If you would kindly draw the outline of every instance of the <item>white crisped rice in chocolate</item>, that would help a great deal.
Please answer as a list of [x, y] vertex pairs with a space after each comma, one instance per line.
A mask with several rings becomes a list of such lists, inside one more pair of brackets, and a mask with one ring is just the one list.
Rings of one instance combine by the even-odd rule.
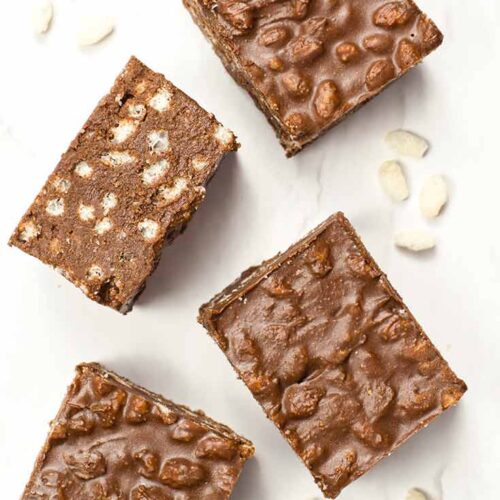
[[58, 198], [50, 200], [47, 204], [46, 209], [47, 213], [52, 216], [59, 216], [63, 214], [64, 212], [64, 200], [61, 198]]
[[143, 119], [146, 114], [146, 108], [143, 104], [135, 103], [130, 103], [128, 107], [128, 113], [131, 118], [138, 119]]
[[112, 167], [117, 166], [123, 165], [134, 161], [134, 157], [127, 152], [121, 151], [112, 151], [114, 152], [109, 152], [101, 156], [101, 160], [107, 165]]
[[135, 121], [128, 119], [124, 119], [119, 122], [117, 126], [111, 129], [111, 133], [113, 137], [112, 141], [115, 145], [123, 142], [127, 140], [135, 131], [137, 127], [137, 123]]
[[152, 131], [148, 136], [148, 140], [149, 148], [152, 152], [156, 153], [160, 153], [165, 152], [169, 149], [169, 142], [168, 133], [165, 131]]
[[150, 219], [146, 219], [138, 224], [138, 228], [143, 237], [147, 240], [154, 240], [157, 235], [159, 227], [158, 223]]
[[81, 220], [85, 221], [89, 221], [93, 219], [94, 219], [95, 215], [94, 216], [95, 209], [94, 207], [90, 205], [80, 204], [78, 212], [79, 212], [79, 216]]
[[154, 184], [160, 180], [164, 176], [167, 171], [169, 167], [168, 160], [163, 159], [145, 168], [142, 175], [144, 183], [148, 185]]
[[103, 271], [101, 267], [100, 266], [93, 264], [89, 269], [87, 273], [87, 278], [91, 280], [99, 279], [103, 277]]
[[117, 196], [113, 193], [109, 192], [111, 193], [106, 193], [103, 198], [102, 205], [105, 216], [106, 215], [114, 208], [117, 206], [118, 202]]
[[95, 227], [95, 231], [99, 234], [101, 235], [105, 233], [110, 230], [113, 226], [112, 222], [109, 218], [105, 217], [96, 223]]
[[81, 177], [86, 178], [90, 178], [93, 172], [93, 170], [91, 166], [85, 161], [80, 161], [80, 162], [76, 164], [74, 172]]
[[208, 167], [209, 164], [207, 160], [203, 157], [199, 155], [197, 156], [196, 156], [192, 159], [191, 164], [192, 168], [196, 171], [201, 171]]
[[19, 234], [19, 240], [23, 242], [27, 242], [38, 236], [40, 233], [40, 228], [32, 221], [28, 221], [22, 225], [21, 230]]
[[67, 193], [69, 190], [71, 186], [71, 182], [67, 179], [61, 178], [56, 178], [53, 183], [54, 188], [58, 191], [62, 193]]
[[168, 110], [170, 106], [172, 95], [169, 90], [165, 88], [160, 88], [157, 92], [148, 102], [149, 106], [159, 112], [164, 112]]
[[219, 142], [222, 146], [227, 147], [231, 146], [234, 142], [235, 138], [233, 133], [227, 128], [221, 125], [219, 125], [216, 130], [214, 134], [215, 139]]
[[188, 184], [185, 178], [179, 178], [175, 180], [173, 187], [168, 187], [164, 186], [161, 190], [161, 194], [167, 203], [172, 203], [178, 200], [182, 194], [187, 188]]

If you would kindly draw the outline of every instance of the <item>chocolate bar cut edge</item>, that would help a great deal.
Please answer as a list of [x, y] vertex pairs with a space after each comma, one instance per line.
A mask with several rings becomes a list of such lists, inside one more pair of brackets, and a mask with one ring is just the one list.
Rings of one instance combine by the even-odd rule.
[[[130, 311], [133, 305], [145, 288], [148, 279], [154, 272], [160, 260], [163, 248], [168, 245], [179, 235], [183, 232], [192, 217], [205, 197], [205, 188], [213, 177], [226, 154], [237, 150], [239, 146], [234, 135], [220, 124], [213, 115], [200, 106], [197, 102], [165, 78], [163, 74], [155, 72], [134, 57], [131, 57], [126, 67], [116, 79], [111, 89], [95, 108], [89, 116], [81, 130], [63, 155], [61, 160], [48, 178], [42, 189], [24, 215], [14, 233], [9, 240], [9, 245], [18, 247], [25, 252], [54, 267], [67, 279], [82, 290], [88, 297], [95, 301], [113, 308], [124, 314]], [[109, 271], [104, 270], [101, 289], [95, 291], [94, 286], [99, 280], [98, 273], [102, 275], [103, 271], [98, 264], [96, 268], [95, 276], [87, 280], [73, 272], [73, 268], [69, 271], [60, 263], [61, 261], [70, 267], [74, 266], [79, 267], [77, 253], [71, 252], [52, 253], [52, 243], [49, 249], [37, 240], [45, 238], [45, 233], [50, 233], [50, 229], [41, 227], [42, 223], [48, 226], [49, 218], [41, 209], [38, 203], [49, 191], [54, 198], [65, 200], [65, 196], [71, 201], [73, 190], [81, 190], [86, 196], [88, 188], [80, 184], [87, 173], [76, 175], [72, 172], [68, 172], [67, 164], [74, 159], [85, 154], [85, 148], [89, 148], [91, 153], [95, 154], [99, 149], [93, 150], [86, 137], [90, 129], [95, 136], [110, 133], [104, 127], [109, 126], [108, 122], [121, 116], [121, 110], [130, 104], [121, 103], [120, 98], [131, 102], [130, 106], [136, 106], [144, 116], [132, 120], [127, 117], [123, 122], [135, 122], [135, 126], [140, 133], [145, 134], [141, 130], [150, 131], [147, 127], [166, 127], [168, 123], [180, 119], [175, 115], [170, 116], [170, 110], [158, 112], [158, 118], [152, 118], [149, 122], [148, 113], [153, 114], [157, 112], [153, 104], [146, 104], [144, 92], [151, 92], [142, 90], [143, 95], [130, 95], [128, 88], [136, 75], [143, 75], [143, 78], [148, 79], [148, 85], [162, 85], [158, 94], [166, 87], [170, 95], [169, 99], [174, 102], [175, 106], [184, 107], [186, 120], [192, 119], [198, 128], [198, 133], [210, 124], [217, 125], [227, 133], [227, 137], [223, 136], [221, 140], [216, 135], [218, 128], [214, 133], [213, 142], [220, 141], [221, 147], [215, 152], [215, 148], [207, 149], [207, 161], [203, 164], [201, 159], [196, 167], [191, 167], [184, 157], [192, 156], [191, 161], [192, 166], [201, 157], [191, 145], [185, 145], [186, 141], [180, 142], [177, 137], [174, 141], [167, 136], [165, 149], [161, 149], [165, 143], [159, 142], [161, 147], [157, 156], [134, 149], [136, 142], [134, 134], [131, 139], [126, 139], [124, 143], [127, 149], [123, 151], [122, 144], [115, 144], [111, 140], [109, 144], [101, 144], [97, 146], [103, 152], [109, 147], [109, 155], [118, 154], [126, 155], [132, 152], [132, 161], [135, 170], [135, 164], [142, 165], [144, 169], [143, 177], [146, 175], [146, 170], [151, 170], [151, 177], [150, 186], [141, 186], [142, 191], [137, 191], [137, 195], [133, 194], [137, 187], [133, 185], [125, 185], [122, 181], [118, 189], [109, 180], [110, 186], [106, 185], [108, 181], [101, 179], [94, 181], [91, 177], [87, 181], [87, 186], [92, 182], [101, 190], [105, 187], [112, 191], [120, 189], [119, 194], [131, 202], [121, 210], [133, 211], [138, 210], [134, 206], [138, 201], [145, 206], [148, 199], [150, 207], [156, 206], [157, 200], [162, 196], [158, 193], [165, 187], [165, 195], [175, 192], [178, 186], [174, 183], [173, 188], [161, 184], [166, 180], [153, 178], [159, 172], [166, 171], [168, 176], [170, 170], [174, 169], [178, 170], [178, 178], [182, 180], [186, 175], [189, 180], [188, 187], [182, 186], [184, 190], [178, 197], [179, 201], [173, 200], [169, 206], [163, 207], [159, 201], [155, 214], [162, 219], [153, 221], [157, 228], [157, 232], [164, 232], [161, 236], [151, 241], [151, 245], [153, 257], [148, 261], [144, 267], [136, 270], [133, 283], [125, 279], [125, 284], [119, 285], [120, 277], [120, 271], [114, 271], [124, 239], [120, 239], [120, 234], [125, 235], [123, 228], [121, 233], [114, 227], [110, 230], [118, 234], [112, 243], [106, 242], [105, 246], [99, 240], [96, 245], [101, 251], [106, 246], [107, 252], [111, 252], [111, 267]], [[62, 223], [58, 220], [62, 217], [53, 217], [54, 227], [67, 225], [70, 234], [67, 239], [69, 243], [74, 226], [82, 226], [99, 220], [99, 216], [93, 214], [100, 208], [95, 206], [84, 207], [87, 211], [87, 221], [83, 225], [76, 212], [73, 216], [72, 226], [65, 215]], [[85, 164], [89, 177], [101, 173], [98, 169], [103, 169], [101, 162], [93, 158], [90, 168], [85, 161], [80, 161], [75, 169], [81, 164]], [[199, 184], [190, 185], [189, 174], [195, 176]], [[209, 139], [205, 137], [198, 142], [205, 145], [209, 145]], [[108, 166], [110, 173], [117, 172], [119, 167]], [[127, 89], [125, 95], [121, 95], [119, 90], [123, 87]], [[111, 209], [111, 218], [120, 207]], [[64, 186], [64, 190], [57, 187], [53, 194], [55, 183], [59, 186]], [[172, 165], [172, 161], [182, 163], [183, 166]], [[89, 239], [93, 236], [85, 234], [83, 238]], [[112, 106], [120, 106], [120, 110], [114, 110]], [[105, 211], [103, 221], [109, 219]], [[113, 295], [115, 286], [118, 290], [118, 294]], [[227, 139], [228, 143], [222, 145], [222, 141]], [[130, 165], [125, 165], [125, 169], [131, 169]], [[195, 147], [199, 147], [195, 141], [192, 142]], [[182, 151], [181, 147], [187, 147], [186, 151]], [[144, 211], [153, 212], [148, 207]], [[174, 153], [171, 153], [173, 141]], [[119, 204], [125, 201], [119, 198]], [[155, 188], [159, 192], [154, 195]], [[159, 140], [165, 140], [160, 135]], [[158, 166], [158, 171], [152, 170]], [[194, 170], [194, 175], [188, 169]], [[124, 272], [131, 272], [129, 268]], [[151, 192], [145, 191], [147, 187]], [[149, 231], [147, 226], [144, 231]], [[52, 241], [57, 243], [57, 238]], [[153, 101], [154, 95], [149, 102]], [[128, 142], [133, 139], [134, 143]], [[169, 101], [168, 106], [172, 106]], [[88, 212], [91, 208], [93, 212]], [[133, 291], [129, 288], [133, 286]], [[163, 170], [159, 170], [160, 166]], [[106, 233], [103, 237], [107, 237]]]

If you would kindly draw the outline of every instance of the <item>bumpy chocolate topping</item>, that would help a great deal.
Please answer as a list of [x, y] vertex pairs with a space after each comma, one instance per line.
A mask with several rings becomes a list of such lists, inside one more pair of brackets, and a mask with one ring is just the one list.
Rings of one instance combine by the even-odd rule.
[[134, 384], [97, 364], [84, 364], [77, 367], [77, 373], [57, 416], [52, 423], [48, 438], [37, 460], [34, 471], [22, 498], [28, 500], [56, 498], [79, 500], [100, 500], [104, 499], [129, 500], [192, 500], [207, 499], [220, 500], [229, 498], [245, 461], [253, 455], [254, 449], [250, 442], [237, 435], [227, 427], [208, 418], [201, 412], [194, 412], [183, 406], [179, 406]]
[[450, 406], [456, 404], [466, 390], [464, 382], [457, 378], [428, 338], [364, 247], [352, 227], [342, 214], [336, 214], [287, 251], [249, 271], [200, 310], [200, 319], [257, 400], [310, 470], [325, 496], [335, 498], [343, 487], [369, 470], [372, 466]]
[[158, 263], [163, 246], [181, 232], [205, 196], [205, 187], [224, 155], [238, 148], [234, 135], [213, 117], [161, 75], [152, 71], [135, 58], [131, 59], [109, 94], [103, 98], [67, 151], [13, 234], [10, 243], [56, 268], [92, 299], [123, 312], [128, 312]]
[[431, 20], [410, 0], [389, 1], [385, 0], [183, 0], [196, 22], [211, 41], [228, 70], [236, 80], [248, 90], [275, 129], [288, 155], [293, 155], [360, 105], [367, 101], [419, 62], [442, 42], [442, 35]]

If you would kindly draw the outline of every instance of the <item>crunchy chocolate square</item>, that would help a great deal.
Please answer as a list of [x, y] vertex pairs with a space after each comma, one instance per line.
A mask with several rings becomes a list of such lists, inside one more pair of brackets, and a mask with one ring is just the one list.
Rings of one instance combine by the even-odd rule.
[[334, 215], [285, 252], [251, 269], [200, 309], [200, 321], [219, 345], [238, 374], [308, 468], [326, 497], [334, 499], [347, 484], [359, 477], [448, 408], [457, 403], [466, 390], [466, 385], [453, 372], [429, 339], [363, 245], [347, 219], [340, 213]]
[[238, 148], [235, 136], [195, 102], [160, 74], [153, 72], [133, 56], [107, 96], [102, 99], [65, 154], [11, 237], [10, 244], [54, 267], [93, 300], [125, 313], [129, 311], [158, 263], [164, 245], [180, 234], [204, 198], [206, 185], [215, 172], [224, 155]]
[[234, 79], [248, 91], [274, 128], [288, 156], [293, 155], [404, 74], [442, 43], [442, 35], [433, 22], [410, 0], [389, 1], [385, 0], [183, 0], [194, 20], [212, 43], [215, 50]]
[[77, 499], [88, 500], [115, 499], [145, 500], [200, 499], [223, 500], [229, 498], [245, 462], [255, 453], [252, 443], [239, 436], [227, 427], [212, 420], [200, 411], [195, 412], [184, 406], [177, 405], [141, 387], [95, 363], [79, 365], [74, 379], [56, 417], [52, 422], [49, 435], [37, 459], [34, 470], [22, 496], [24, 500], [54, 499]]

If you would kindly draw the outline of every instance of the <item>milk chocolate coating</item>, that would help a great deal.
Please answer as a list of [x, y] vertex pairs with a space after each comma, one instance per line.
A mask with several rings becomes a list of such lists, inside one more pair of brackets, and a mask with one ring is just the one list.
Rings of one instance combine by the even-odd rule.
[[202, 412], [193, 412], [184, 406], [180, 406], [140, 387], [95, 363], [78, 365], [76, 376], [56, 417], [52, 422], [49, 436], [35, 464], [35, 468], [22, 497], [26, 500], [52, 499], [93, 500], [111, 499], [120, 500], [191, 500], [206, 499], [221, 500], [229, 498], [245, 461], [253, 455], [254, 449], [252, 444], [229, 429], [205, 416]]
[[424, 57], [441, 44], [442, 35], [433, 22], [410, 0], [389, 1], [385, 0], [183, 0], [195, 21], [210, 40], [227, 69], [239, 84], [246, 88], [274, 128], [288, 156], [294, 155], [305, 146], [420, 62]]
[[333, 498], [348, 484], [363, 474], [447, 408], [457, 403], [467, 386], [453, 373], [371, 257], [345, 217], [340, 213], [334, 215], [284, 253], [248, 271], [200, 310], [200, 320], [223, 351], [238, 374], [308, 468], [326, 497]]
[[157, 266], [163, 246], [180, 234], [204, 198], [205, 187], [225, 154], [238, 148], [234, 134], [218, 123], [216, 119], [161, 75], [152, 71], [135, 58], [131, 58], [108, 95], [102, 99], [59, 163], [11, 237], [10, 243], [55, 268], [82, 290], [91, 299], [126, 313], [145, 286], [146, 280]]

